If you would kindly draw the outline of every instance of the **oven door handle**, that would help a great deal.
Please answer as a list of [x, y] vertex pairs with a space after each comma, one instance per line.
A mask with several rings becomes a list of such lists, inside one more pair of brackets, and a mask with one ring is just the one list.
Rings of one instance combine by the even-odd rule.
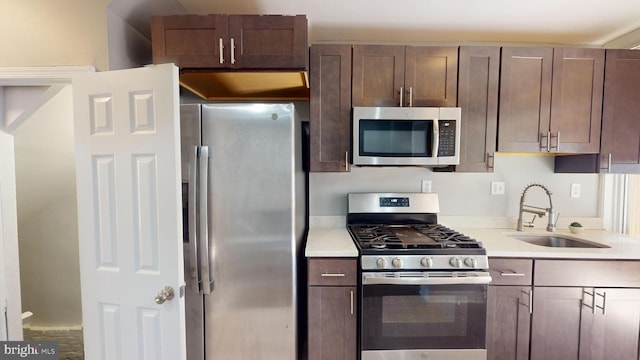
[[440, 274], [434, 276], [429, 273], [419, 273], [408, 275], [401, 273], [362, 273], [362, 285], [378, 285], [382, 284], [395, 285], [456, 285], [479, 284], [489, 284], [492, 280], [491, 275], [487, 272], [474, 272], [463, 276], [452, 273], [451, 276], [443, 276]]

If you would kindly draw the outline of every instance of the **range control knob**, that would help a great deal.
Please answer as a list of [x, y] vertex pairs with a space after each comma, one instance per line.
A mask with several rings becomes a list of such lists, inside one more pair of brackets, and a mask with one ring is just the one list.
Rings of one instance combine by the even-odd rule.
[[450, 265], [456, 268], [460, 268], [461, 266], [461, 260], [457, 257], [452, 257], [450, 260]]
[[423, 267], [429, 268], [433, 267], [433, 259], [430, 257], [423, 257], [420, 262]]
[[476, 258], [471, 257], [467, 257], [466, 259], [465, 257], [464, 264], [467, 266], [472, 268], [476, 268], [478, 267], [478, 263]]
[[392, 262], [393, 267], [397, 268], [401, 268], [402, 266], [402, 261], [401, 259], [396, 257], [396, 258], [393, 259]]
[[376, 263], [377, 267], [382, 269], [386, 267], [386, 260], [383, 258], [378, 258], [376, 261]]

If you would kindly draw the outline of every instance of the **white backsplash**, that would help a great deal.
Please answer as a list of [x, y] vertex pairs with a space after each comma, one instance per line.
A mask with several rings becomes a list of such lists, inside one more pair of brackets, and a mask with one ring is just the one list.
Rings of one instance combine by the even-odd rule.
[[[560, 214], [559, 227], [566, 222], [583, 220], [597, 227], [602, 223], [600, 219], [600, 174], [553, 174], [554, 156], [514, 154], [496, 154], [495, 163], [495, 173], [467, 173], [433, 172], [430, 168], [412, 167], [353, 167], [351, 173], [311, 173], [309, 201], [310, 207], [310, 217], [345, 216], [347, 212], [347, 193], [352, 192], [420, 192], [423, 178], [432, 182], [432, 191], [439, 194], [441, 218], [470, 218], [474, 224], [501, 222], [508, 228], [513, 220], [514, 228], [518, 212], [520, 197], [525, 186], [531, 183], [540, 183], [548, 187], [553, 193], [553, 205], [556, 212]], [[538, 188], [533, 188], [528, 191], [526, 199], [527, 204], [548, 207], [548, 199], [544, 191]], [[505, 183], [505, 195], [490, 195], [491, 181], [501, 181]], [[570, 192], [573, 182], [581, 185], [581, 198], [570, 198]], [[546, 225], [546, 219], [536, 219], [536, 224]]]

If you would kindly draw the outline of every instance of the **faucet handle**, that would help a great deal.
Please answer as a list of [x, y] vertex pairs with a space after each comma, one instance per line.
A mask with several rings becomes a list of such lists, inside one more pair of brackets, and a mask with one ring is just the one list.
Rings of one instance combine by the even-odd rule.
[[530, 222], [526, 222], [522, 225], [525, 227], [528, 227], [533, 228], [534, 226], [534, 222], [537, 216], [538, 215], [534, 214], [532, 220]]

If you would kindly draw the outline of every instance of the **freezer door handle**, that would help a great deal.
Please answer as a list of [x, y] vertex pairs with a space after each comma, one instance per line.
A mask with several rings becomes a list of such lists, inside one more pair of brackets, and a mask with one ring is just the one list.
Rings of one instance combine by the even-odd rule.
[[197, 240], [198, 242], [197, 225], [198, 220], [197, 217], [198, 212], [197, 197], [197, 190], [198, 174], [197, 169], [198, 147], [194, 146], [189, 156], [189, 172], [188, 195], [188, 213], [189, 247], [190, 262], [189, 263], [189, 269], [192, 281], [189, 282], [193, 284], [193, 290], [197, 293], [201, 292], [201, 278], [198, 265], [198, 251]]
[[199, 179], [198, 190], [199, 224], [200, 222], [199, 233], [200, 273], [201, 275], [201, 289], [203, 294], [211, 294], [214, 285], [213, 260], [209, 255], [210, 248], [209, 243], [208, 214], [208, 166], [209, 150], [208, 146], [202, 146], [199, 153], [198, 164]]

